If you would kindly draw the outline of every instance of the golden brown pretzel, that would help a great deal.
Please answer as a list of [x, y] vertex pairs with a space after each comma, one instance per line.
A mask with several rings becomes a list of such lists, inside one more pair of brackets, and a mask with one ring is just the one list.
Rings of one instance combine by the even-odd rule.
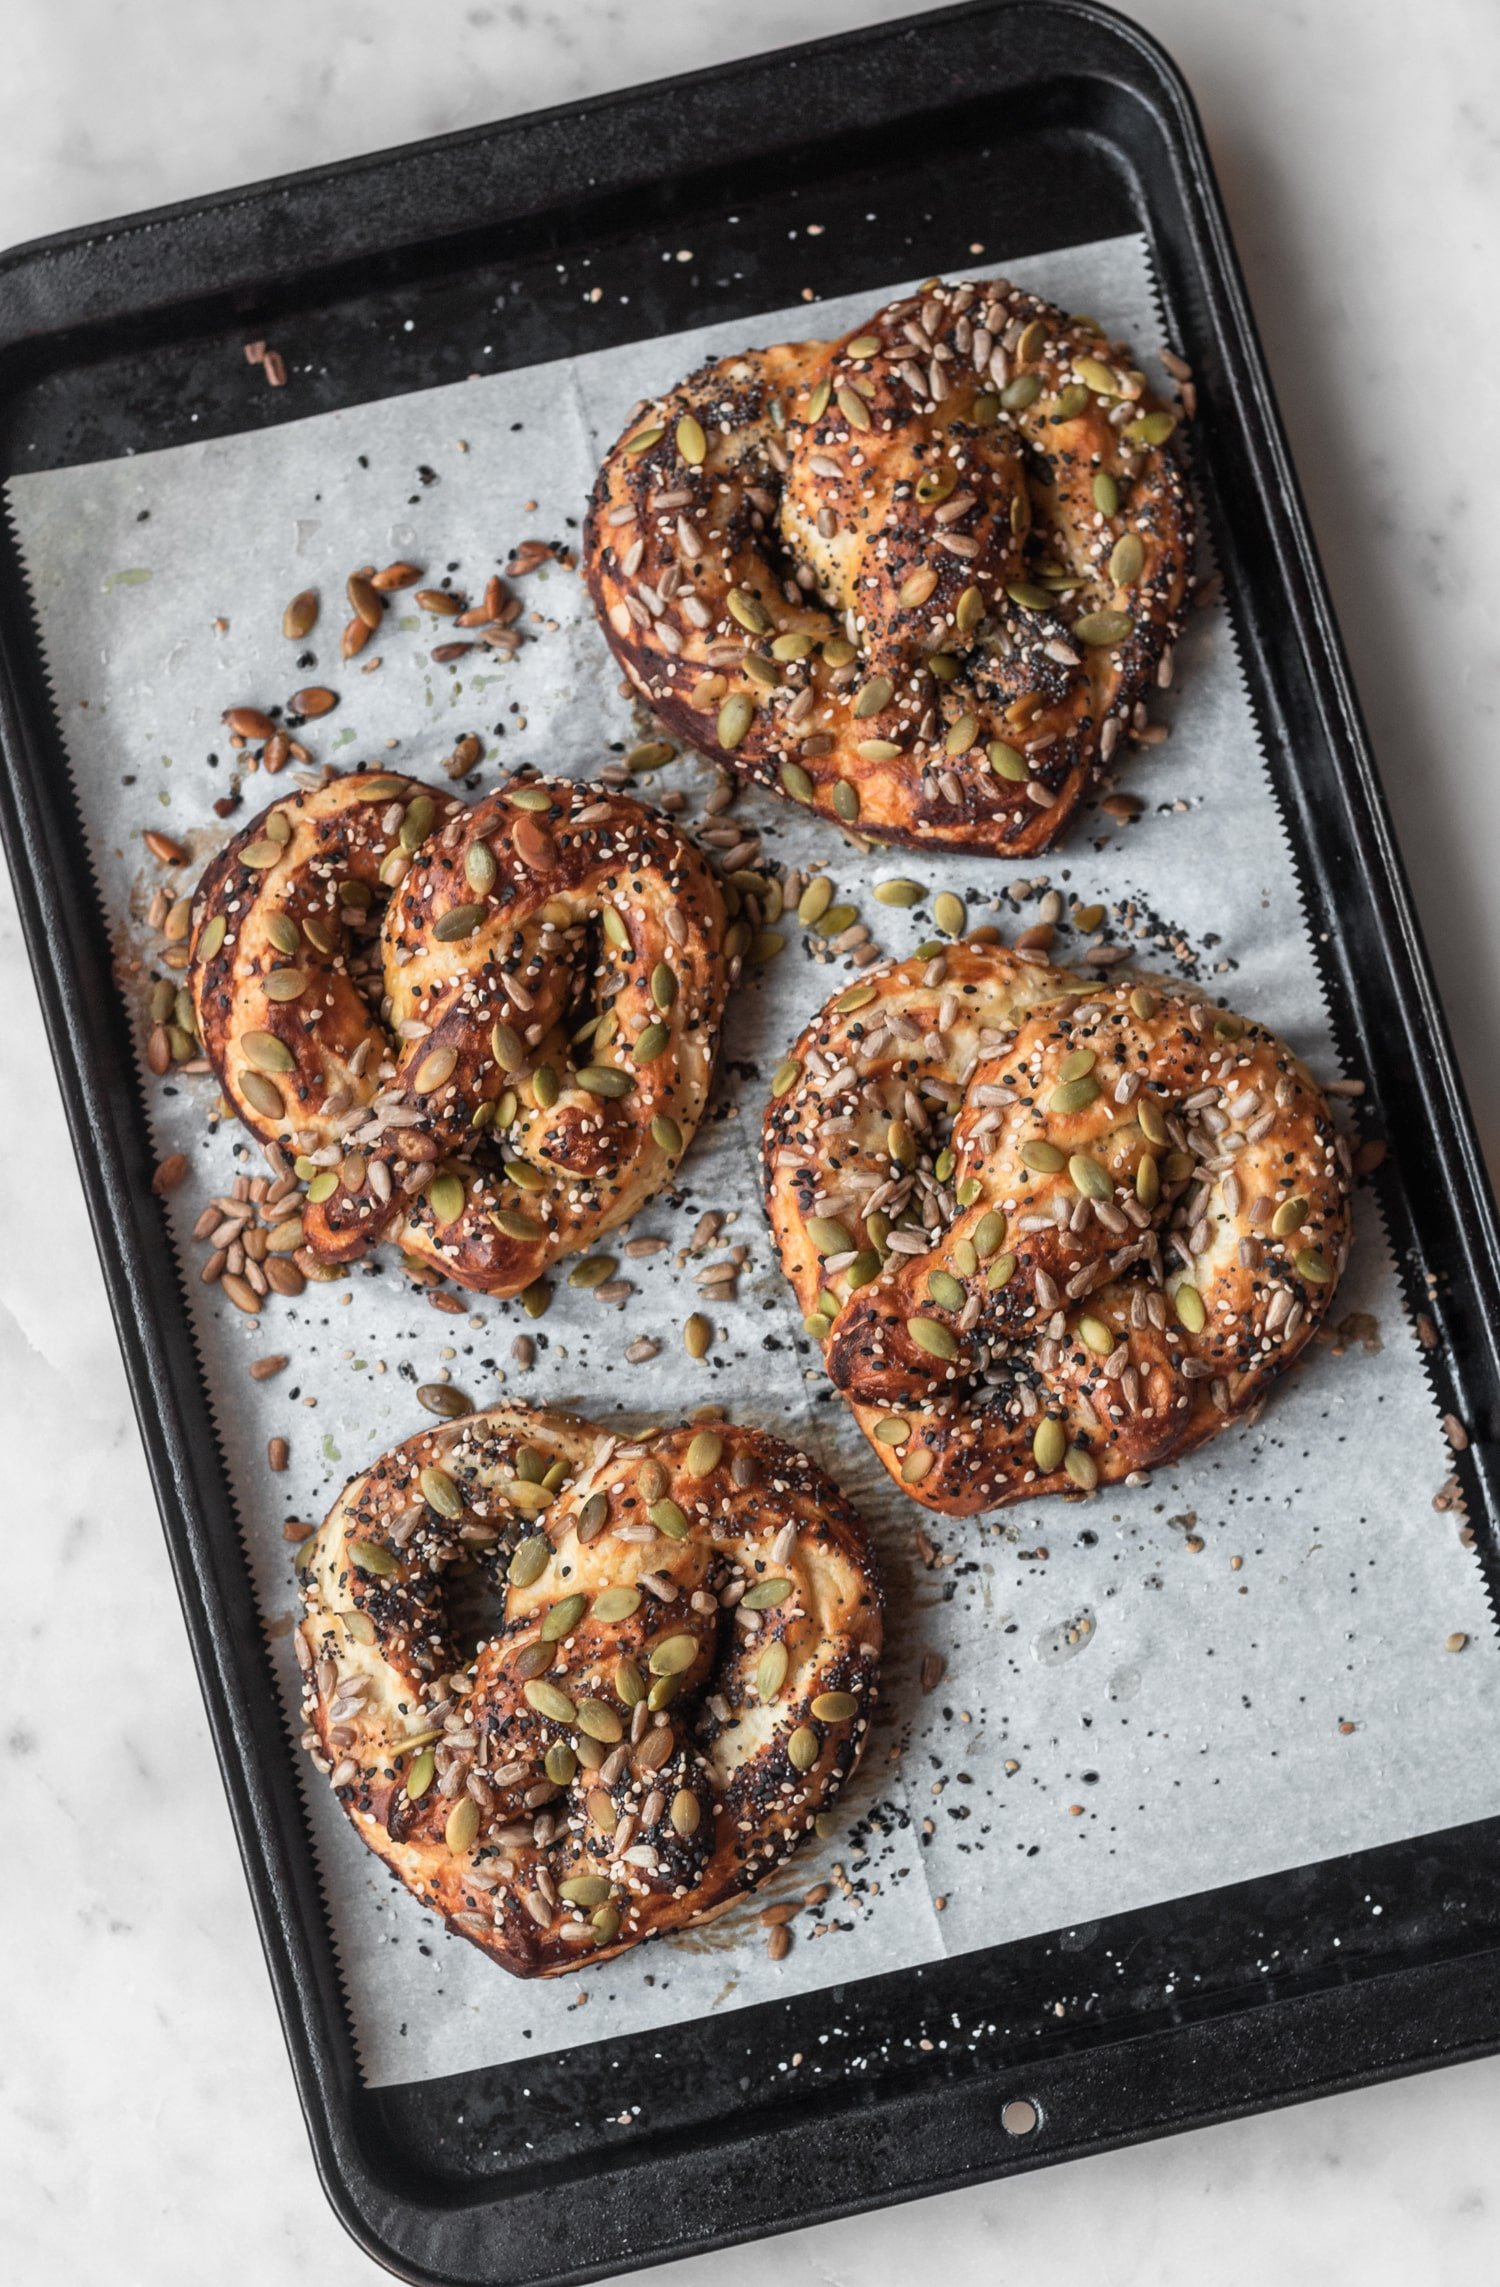
[[291, 1150], [309, 1187], [301, 1235], [317, 1258], [348, 1262], [387, 1236], [465, 1288], [507, 1296], [528, 1287], [553, 1261], [628, 1218], [666, 1181], [692, 1138], [707, 1099], [725, 992], [723, 896], [705, 859], [659, 815], [624, 796], [566, 780], [515, 779], [470, 808], [401, 774], [354, 772], [310, 792], [289, 792], [248, 825], [209, 866], [194, 901], [191, 982], [202, 1045], [239, 1116], [263, 1142]]
[[1153, 400], [1122, 345], [1003, 281], [933, 286], [885, 308], [840, 341], [783, 345], [715, 361], [639, 411], [601, 465], [583, 548], [588, 583], [609, 641], [626, 670], [670, 730], [751, 778], [879, 839], [1018, 855], [1053, 844], [1169, 667], [1193, 553], [1189, 496], [1168, 442], [1173, 417]]
[[1349, 1248], [1348, 1151], [1317, 1083], [1271, 1034], [1164, 980], [1101, 984], [1026, 964], [1001, 948], [962, 942], [937, 956], [888, 963], [831, 1001], [797, 1042], [765, 1117], [763, 1147], [770, 1217], [782, 1258], [831, 1375], [887, 1469], [920, 1503], [956, 1515], [1118, 1480], [1185, 1454], [1253, 1407], [1309, 1339], [1327, 1309]]
[[[516, 1975], [554, 1975], [703, 1917], [764, 1878], [810, 1829], [854, 1769], [864, 1744], [881, 1648], [881, 1592], [862, 1525], [830, 1481], [804, 1456], [769, 1436], [727, 1424], [651, 1432], [635, 1442], [562, 1414], [505, 1405], [415, 1436], [347, 1485], [310, 1549], [303, 1575], [307, 1612], [296, 1637], [311, 1744], [360, 1835], [420, 1899]], [[504, 1617], [470, 1655], [460, 1648], [447, 1610], [451, 1578], [478, 1573], [509, 1584]]]

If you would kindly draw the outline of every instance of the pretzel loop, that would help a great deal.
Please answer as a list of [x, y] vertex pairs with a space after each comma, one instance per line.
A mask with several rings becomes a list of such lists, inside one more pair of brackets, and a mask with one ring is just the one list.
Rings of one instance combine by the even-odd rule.
[[1050, 1492], [1091, 1489], [1185, 1454], [1258, 1404], [1324, 1317], [1348, 1253], [1348, 1153], [1321, 1090], [1294, 1055], [1265, 1030], [1163, 981], [1102, 985], [1025, 964], [1001, 949], [961, 943], [934, 961], [910, 960], [868, 972], [856, 1011], [829, 1004], [794, 1049], [795, 1081], [766, 1113], [764, 1145], [770, 1213], [781, 1255], [832, 1377], [891, 1474], [924, 1504], [959, 1515]]
[[839, 342], [784, 345], [712, 362], [640, 413], [604, 461], [593, 495], [584, 551], [590, 587], [611, 646], [668, 728], [747, 776], [879, 839], [1018, 855], [1050, 847], [1129, 733], [1152, 685], [1167, 679], [1192, 557], [1191, 503], [1169, 441], [1174, 418], [1153, 400], [1122, 344], [997, 280], [941, 287], [890, 305]]
[[726, 990], [723, 898], [707, 862], [659, 816], [625, 797], [566, 781], [514, 780], [471, 808], [403, 776], [358, 772], [278, 802], [249, 825], [209, 867], [194, 904], [191, 981], [203, 1045], [240, 1117], [262, 1141], [292, 1151], [308, 1186], [301, 1236], [317, 1261], [347, 1263], [385, 1237], [470, 1290], [509, 1296], [634, 1212], [682, 1159], [705, 1106]]
[[[504, 1406], [411, 1439], [346, 1488], [309, 1551], [299, 1642], [310, 1736], [357, 1831], [419, 1898], [517, 1975], [551, 1975], [704, 1917], [763, 1879], [803, 1837], [852, 1772], [863, 1749], [881, 1645], [881, 1595], [864, 1531], [833, 1485], [804, 1456], [760, 1433], [730, 1426], [657, 1432], [634, 1444], [566, 1416]], [[465, 1653], [453, 1593], [480, 1575], [505, 1592], [504, 1617]]]

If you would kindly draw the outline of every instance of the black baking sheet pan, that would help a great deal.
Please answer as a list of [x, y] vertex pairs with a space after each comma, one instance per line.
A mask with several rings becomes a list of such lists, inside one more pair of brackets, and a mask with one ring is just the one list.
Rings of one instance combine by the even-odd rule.
[[[489, 371], [938, 269], [963, 269], [973, 242], [1017, 256], [1142, 229], [1160, 281], [1167, 335], [1193, 363], [1200, 399], [1193, 458], [1271, 771], [1298, 863], [1345, 1067], [1370, 1083], [1361, 1124], [1390, 1145], [1376, 1182], [1411, 1306], [1432, 1321], [1435, 1395], [1470, 1433], [1457, 1462], [1478, 1560], [1495, 1590], [1500, 1253], [1491, 1201], [1191, 100], [1162, 51], [1117, 16], [1062, 0], [989, 1], [40, 242], [5, 259], [0, 297], [0, 477], [180, 443], [463, 378], [490, 343]], [[12, 539], [0, 537], [0, 818], [175, 1571], [319, 2170], [340, 2217], [371, 2254], [405, 2279], [465, 2283], [580, 2279], [1500, 2048], [1500, 1820], [1489, 1820], [992, 1950], [610, 2044], [404, 2087], [361, 2088], [295, 1776], [203, 1387], [150, 1190], [152, 1156], [104, 914], [77, 890], [89, 868]], [[271, 390], [242, 353], [256, 335], [275, 340], [297, 386]], [[796, 2052], [820, 2059], [815, 2080], [780, 2070]], [[579, 264], [611, 291], [585, 306]]]

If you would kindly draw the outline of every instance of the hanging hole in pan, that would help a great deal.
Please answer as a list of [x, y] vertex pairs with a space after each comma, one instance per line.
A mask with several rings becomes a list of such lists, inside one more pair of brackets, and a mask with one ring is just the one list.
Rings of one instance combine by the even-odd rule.
[[1002, 2109], [1001, 2118], [1002, 2125], [1008, 2135], [1015, 2138], [1027, 2137], [1035, 2132], [1041, 2121], [1040, 2108], [1032, 2101], [1025, 2098], [1016, 2098], [1007, 2102]]

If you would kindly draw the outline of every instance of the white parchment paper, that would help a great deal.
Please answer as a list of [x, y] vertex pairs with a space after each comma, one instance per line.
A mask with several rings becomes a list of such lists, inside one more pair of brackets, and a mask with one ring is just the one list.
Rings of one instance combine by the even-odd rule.
[[[158, 1149], [188, 1153], [192, 1176], [166, 1208], [297, 1750], [286, 1517], [319, 1517], [344, 1477], [423, 1424], [412, 1386], [447, 1373], [480, 1405], [501, 1394], [651, 1419], [712, 1399], [809, 1447], [859, 1499], [881, 1545], [890, 1591], [886, 1703], [841, 1836], [804, 1853], [770, 1894], [833, 1885], [780, 1964], [769, 1962], [753, 1908], [580, 1977], [522, 1986], [442, 1932], [366, 1853], [310, 1771], [309, 1817], [364, 2072], [371, 2084], [431, 2076], [655, 2026], [1052, 1929], [1500, 1811], [1495, 1758], [1454, 1748], [1489, 1734], [1499, 1678], [1478, 1572], [1433, 1498], [1448, 1472], [1446, 1451], [1369, 1194], [1335, 1313], [1348, 1337], [1314, 1346], [1262, 1418], [1140, 1489], [946, 1525], [897, 1497], [822, 1378], [772, 1254], [759, 1202], [753, 1149], [770, 1071], [849, 965], [814, 957], [794, 924], [785, 950], [731, 1004], [717, 1106], [686, 1164], [681, 1201], [652, 1203], [634, 1228], [670, 1238], [669, 1251], [625, 1266], [637, 1289], [621, 1314], [562, 1283], [543, 1321], [480, 1298], [465, 1317], [440, 1316], [387, 1257], [249, 1322], [199, 1282], [190, 1229], [206, 1198], [259, 1159], [233, 1125], [208, 1133], [211, 1081], [142, 1082]], [[518, 582], [532, 640], [510, 665], [478, 651], [444, 669], [429, 660], [435, 632], [400, 600], [374, 643], [378, 671], [338, 665], [344, 577], [356, 565], [404, 555], [474, 594], [520, 538], [575, 540], [596, 461], [634, 404], [713, 351], [843, 328], [882, 298], [864, 293], [158, 453], [17, 479], [8, 490], [97, 874], [125, 971], [157, 945], [139, 921], [160, 870], [142, 856], [141, 830], [159, 825], [205, 856], [224, 832], [210, 809], [232, 775], [220, 712], [327, 680], [343, 703], [306, 734], [320, 763], [390, 762], [432, 775], [462, 730], [484, 738], [483, 786], [522, 761], [583, 776], [639, 735], [578, 577], [556, 566]], [[1222, 608], [1196, 612], [1181, 646], [1170, 738], [1123, 778], [1148, 804], [1137, 824], [1085, 819], [1065, 850], [1032, 866], [860, 851], [787, 805], [746, 793], [734, 814], [763, 831], [770, 860], [823, 865], [893, 953], [931, 933], [928, 917], [878, 906], [871, 884], [895, 872], [965, 892], [977, 917], [1019, 927], [1041, 882], [1105, 906], [1144, 967], [1190, 963], [1208, 991], [1267, 1020], [1331, 1077], [1325, 1012], [1290, 861]], [[1125, 239], [1012, 264], [1010, 274], [1154, 353], [1161, 332], [1143, 243]], [[751, 1255], [708, 1362], [688, 1362], [677, 1330], [697, 1298], [677, 1254], [708, 1207]], [[279, 633], [283, 603], [306, 585], [325, 599], [306, 669]], [[696, 817], [711, 766], [686, 756], [644, 789], [685, 788]], [[655, 1362], [625, 1365], [625, 1343], [642, 1330], [664, 1336]], [[247, 1364], [272, 1349], [291, 1355], [287, 1372], [257, 1385]], [[270, 1436], [290, 1439], [290, 1472], [267, 1472]], [[518, 1330], [538, 1339], [532, 1371], [510, 1360]], [[924, 1696], [918, 1672], [935, 1652], [947, 1674]], [[252, 776], [241, 821], [274, 791]]]

